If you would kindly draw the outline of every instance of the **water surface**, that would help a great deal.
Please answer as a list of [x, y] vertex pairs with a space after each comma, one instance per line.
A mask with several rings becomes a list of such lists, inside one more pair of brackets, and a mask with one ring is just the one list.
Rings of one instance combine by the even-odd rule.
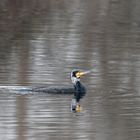
[[72, 113], [70, 110], [70, 104], [72, 95], [31, 94], [27, 95], [12, 94], [5, 92], [0, 94], [0, 139], [12, 140], [44, 140], [48, 139], [53, 140], [71, 139], [80, 140], [136, 140], [140, 139], [140, 90], [139, 86], [140, 80], [140, 55], [139, 40], [140, 28], [139, 24], [140, 2], [137, 0], [124, 1], [114, 0], [88, 0], [86, 1], [76, 0], [67, 1], [63, 0], [59, 1], [55, 0], [42, 0], [38, 2], [32, 0], [29, 2], [22, 2], [13, 1], [13, 5], [9, 0], [0, 2], [1, 11], [0, 22], [0, 76], [0, 86], [27, 86], [44, 85], [71, 84], [70, 77], [71, 70], [75, 68], [80, 68], [86, 70], [93, 69], [92, 73], [86, 76], [81, 79], [87, 90], [86, 96], [80, 101], [83, 109], [80, 113]]

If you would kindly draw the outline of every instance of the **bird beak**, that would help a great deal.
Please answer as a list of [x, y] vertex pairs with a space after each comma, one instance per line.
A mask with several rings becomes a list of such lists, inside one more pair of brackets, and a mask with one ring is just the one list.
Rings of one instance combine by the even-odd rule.
[[78, 72], [76, 73], [76, 77], [79, 78], [84, 75], [90, 72], [88, 71], [84, 71], [86, 72]]

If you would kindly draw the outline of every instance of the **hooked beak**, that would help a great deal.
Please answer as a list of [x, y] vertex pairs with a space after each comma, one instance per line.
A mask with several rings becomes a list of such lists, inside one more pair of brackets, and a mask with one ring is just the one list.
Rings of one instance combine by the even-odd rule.
[[79, 78], [82, 76], [87, 74], [91, 72], [89, 71], [80, 71], [76, 73], [76, 77]]

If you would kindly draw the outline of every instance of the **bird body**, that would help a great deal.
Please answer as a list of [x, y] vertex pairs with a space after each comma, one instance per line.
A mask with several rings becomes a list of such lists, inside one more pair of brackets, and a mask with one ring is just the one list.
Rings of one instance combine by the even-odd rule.
[[56, 85], [58, 86], [46, 86], [32, 87], [32, 91], [35, 92], [40, 93], [55, 94], [67, 94], [65, 95], [70, 94], [74, 94], [76, 92], [73, 86], [71, 85], [62, 85], [64, 86], [60, 85]]

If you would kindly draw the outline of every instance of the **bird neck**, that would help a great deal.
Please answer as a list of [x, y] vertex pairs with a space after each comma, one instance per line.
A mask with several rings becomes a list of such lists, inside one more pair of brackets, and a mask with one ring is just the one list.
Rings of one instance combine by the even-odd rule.
[[80, 78], [72, 77], [71, 79], [73, 84], [76, 85], [77, 82], [80, 82]]

